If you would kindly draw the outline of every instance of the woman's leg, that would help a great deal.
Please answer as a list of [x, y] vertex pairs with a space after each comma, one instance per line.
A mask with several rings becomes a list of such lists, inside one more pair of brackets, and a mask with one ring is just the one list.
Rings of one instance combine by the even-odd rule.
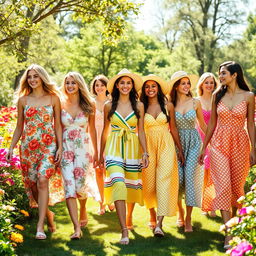
[[83, 227], [87, 225], [88, 221], [87, 213], [86, 209], [86, 205], [87, 199], [82, 199], [84, 200], [79, 200], [80, 206], [80, 226]]
[[128, 229], [129, 230], [133, 230], [133, 225], [132, 216], [135, 204], [136, 203], [127, 203], [127, 210], [126, 221], [126, 225]]
[[103, 203], [104, 203], [104, 171], [99, 168], [94, 169], [96, 170], [96, 179], [97, 183], [101, 198], [100, 207], [99, 211], [97, 212], [101, 215], [105, 213], [105, 207]]
[[193, 230], [191, 222], [191, 218], [193, 207], [191, 206], [186, 206], [186, 214], [185, 223], [185, 227], [184, 231], [187, 232], [193, 232]]
[[180, 198], [178, 201], [178, 211], [177, 226], [179, 227], [183, 227], [185, 222], [184, 219], [184, 210], [182, 206], [182, 201]]
[[156, 216], [156, 212], [154, 208], [150, 208], [152, 209], [149, 209], [150, 215], [150, 220], [148, 226], [149, 224], [150, 229], [154, 229], [156, 226], [156, 221], [157, 223]]
[[[231, 218], [231, 212], [229, 211], [224, 210], [220, 210], [223, 221], [224, 224], [230, 220]], [[232, 236], [226, 235], [224, 243], [224, 248], [227, 249], [228, 249], [229, 243], [229, 242], [232, 238]], [[228, 248], [225, 248], [226, 247]]]
[[70, 217], [74, 227], [74, 234], [70, 237], [73, 238], [80, 238], [80, 235], [81, 231], [78, 219], [78, 211], [77, 202], [76, 198], [68, 198], [67, 197], [66, 202]]
[[129, 242], [128, 234], [128, 230], [126, 226], [126, 208], [125, 201], [123, 200], [118, 200], [114, 202], [116, 203], [115, 204], [116, 210], [119, 220], [122, 232], [122, 236], [120, 242], [122, 244], [128, 244]]

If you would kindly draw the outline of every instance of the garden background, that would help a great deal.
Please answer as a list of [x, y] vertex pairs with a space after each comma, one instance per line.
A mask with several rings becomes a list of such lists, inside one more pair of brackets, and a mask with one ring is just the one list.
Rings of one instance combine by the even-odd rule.
[[[5, 161], [6, 150], [9, 146], [16, 120], [16, 109], [13, 102], [13, 96], [21, 75], [29, 64], [37, 63], [45, 67], [59, 86], [65, 74], [69, 71], [79, 71], [89, 85], [95, 75], [102, 73], [109, 77], [115, 74], [124, 67], [141, 75], [153, 73], [169, 80], [173, 71], [182, 70], [200, 75], [207, 70], [216, 74], [219, 64], [227, 60], [235, 60], [243, 66], [246, 78], [255, 92], [256, 88], [256, 14], [254, 1], [238, 0], [156, 0], [137, 1], [119, 0], [59, 0], [55, 1], [47, 0], [42, 1], [36, 0], [2, 0], [0, 7], [0, 79], [1, 83], [0, 106], [2, 106], [0, 113], [0, 255], [154, 255], [225, 255], [222, 248], [223, 234], [218, 231], [221, 224], [221, 218], [210, 219], [201, 215], [200, 210], [194, 210], [194, 219], [195, 233], [185, 234], [176, 228], [175, 218], [166, 218], [165, 223], [167, 235], [163, 240], [155, 239], [147, 226], [147, 210], [138, 206], [134, 211], [136, 230], [131, 233], [131, 243], [126, 248], [118, 244], [119, 234], [117, 219], [115, 213], [108, 213], [101, 217], [96, 214], [98, 206], [93, 200], [88, 203], [89, 221], [88, 227], [84, 231], [84, 236], [80, 241], [71, 242], [69, 238], [72, 228], [64, 202], [52, 208], [56, 212], [57, 232], [45, 241], [34, 241], [36, 214], [36, 209], [30, 210], [21, 179], [18, 152], [16, 147], [15, 157], [10, 164]], [[234, 248], [229, 253], [233, 255], [256, 255], [255, 191], [255, 169], [252, 168], [246, 186], [247, 196], [243, 199], [244, 207], [239, 213], [239, 217], [233, 219], [226, 228], [236, 237], [233, 242]]]

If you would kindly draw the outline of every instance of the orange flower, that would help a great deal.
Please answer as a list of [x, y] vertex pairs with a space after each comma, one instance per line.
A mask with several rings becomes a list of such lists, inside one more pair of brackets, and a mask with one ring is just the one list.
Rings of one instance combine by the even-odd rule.
[[26, 131], [27, 131], [27, 135], [30, 136], [34, 135], [36, 131], [36, 127], [34, 126], [29, 126]]
[[42, 134], [42, 140], [46, 145], [50, 145], [52, 143], [53, 139], [53, 137], [49, 134]]
[[46, 178], [49, 178], [55, 173], [55, 169], [53, 168], [48, 168], [46, 171]]
[[37, 110], [36, 109], [31, 107], [31, 108], [28, 109], [26, 113], [27, 116], [30, 117], [31, 117], [37, 113]]
[[24, 216], [28, 217], [29, 215], [29, 213], [28, 212], [24, 210], [20, 210], [20, 211]]
[[54, 156], [52, 155], [48, 157], [49, 162], [52, 164], [54, 164]]
[[50, 115], [49, 114], [45, 114], [43, 117], [44, 122], [49, 122], [50, 120]]
[[25, 228], [21, 225], [18, 225], [18, 224], [14, 226], [15, 228], [20, 230], [23, 231], [24, 229]]
[[22, 243], [23, 241], [23, 236], [22, 235], [18, 233], [12, 232], [10, 236], [10, 240], [15, 242], [16, 243]]
[[25, 157], [29, 157], [30, 153], [28, 149], [26, 148], [23, 153], [23, 154]]
[[28, 145], [29, 149], [33, 151], [39, 148], [39, 142], [35, 139], [34, 139], [30, 141]]

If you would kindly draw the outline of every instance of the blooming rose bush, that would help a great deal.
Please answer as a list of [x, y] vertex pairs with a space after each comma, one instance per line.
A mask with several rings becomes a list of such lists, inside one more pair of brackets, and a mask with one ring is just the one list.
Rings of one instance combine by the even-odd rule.
[[255, 167], [250, 170], [250, 174], [248, 177], [246, 187], [250, 188], [246, 195], [239, 198], [238, 202], [242, 204], [242, 208], [238, 210], [237, 216], [229, 220], [226, 224], [221, 226], [221, 231], [225, 231], [234, 237], [230, 243], [233, 247], [226, 253], [232, 256], [241, 256], [246, 255], [251, 256], [256, 255], [256, 176]]

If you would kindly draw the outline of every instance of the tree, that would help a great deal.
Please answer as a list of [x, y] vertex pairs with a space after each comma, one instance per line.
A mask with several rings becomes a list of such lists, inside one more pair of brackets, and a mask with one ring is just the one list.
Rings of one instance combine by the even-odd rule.
[[230, 39], [231, 37], [230, 30], [232, 26], [239, 24], [241, 21], [239, 17], [241, 17], [243, 13], [241, 9], [239, 9], [238, 1], [232, 0], [196, 0], [192, 1], [188, 0], [165, 0], [165, 8], [172, 12], [173, 16], [169, 19], [173, 19], [180, 24], [179, 29], [187, 37], [187, 44], [194, 48], [195, 55], [200, 62], [201, 63], [198, 69], [199, 75], [206, 71], [212, 71], [216, 54], [221, 43]]

